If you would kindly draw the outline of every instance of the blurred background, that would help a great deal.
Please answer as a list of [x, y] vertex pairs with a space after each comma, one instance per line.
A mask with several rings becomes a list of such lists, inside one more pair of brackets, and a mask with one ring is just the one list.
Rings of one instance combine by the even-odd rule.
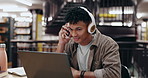
[[77, 6], [86, 6], [93, 14], [96, 20], [97, 27], [100, 31], [101, 33], [109, 36], [113, 38], [118, 44], [120, 48], [120, 53], [122, 65], [126, 66], [128, 68], [129, 72], [131, 78], [148, 78], [148, 66], [147, 68], [148, 62], [148, 8], [147, 10], [148, 4], [148, 0], [0, 0], [0, 43], [5, 43], [7, 47], [6, 49], [8, 57], [9, 68], [17, 67], [21, 66], [21, 63], [17, 54], [18, 49], [19, 50], [42, 51], [50, 52], [54, 52], [56, 49], [58, 41], [58, 33], [61, 27], [61, 26], [65, 24], [65, 22], [64, 18], [68, 10]]

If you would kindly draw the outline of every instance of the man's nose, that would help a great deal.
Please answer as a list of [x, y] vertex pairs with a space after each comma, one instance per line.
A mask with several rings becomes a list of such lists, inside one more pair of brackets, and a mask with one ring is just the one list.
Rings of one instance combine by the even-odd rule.
[[76, 30], [75, 32], [74, 29], [71, 33], [71, 35], [74, 36], [72, 37], [77, 36]]

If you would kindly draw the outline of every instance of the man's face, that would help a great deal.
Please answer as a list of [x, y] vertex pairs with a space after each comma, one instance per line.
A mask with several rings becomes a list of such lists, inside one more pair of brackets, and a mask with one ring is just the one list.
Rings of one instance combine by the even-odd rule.
[[70, 24], [70, 31], [71, 29], [70, 33], [74, 41], [74, 42], [78, 43], [82, 45], [86, 45], [90, 42], [91, 34], [88, 33], [87, 29], [88, 27], [84, 22], [80, 21], [78, 22], [76, 23], [78, 24]]

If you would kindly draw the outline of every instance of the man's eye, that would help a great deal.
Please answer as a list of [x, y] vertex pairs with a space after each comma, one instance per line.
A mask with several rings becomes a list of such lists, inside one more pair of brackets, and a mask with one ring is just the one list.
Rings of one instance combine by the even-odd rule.
[[77, 29], [78, 31], [83, 29], [80, 28]]

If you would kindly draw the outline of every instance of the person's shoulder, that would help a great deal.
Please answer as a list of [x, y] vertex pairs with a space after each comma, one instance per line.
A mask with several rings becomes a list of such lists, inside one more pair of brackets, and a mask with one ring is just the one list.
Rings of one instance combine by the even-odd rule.
[[105, 35], [104, 35], [108, 41], [116, 43], [116, 42], [112, 37]]
[[112, 40], [114, 39], [109, 36], [105, 35], [102, 34], [102, 40], [100, 44], [101, 45], [102, 45], [107, 48], [107, 47], [110, 48], [110, 47], [119, 48], [119, 46], [115, 40]]
[[96, 30], [95, 35], [98, 40], [100, 38], [103, 39], [101, 38], [110, 39], [108, 40], [112, 39], [112, 38], [108, 36], [103, 34], [97, 29]]
[[104, 38], [110, 41], [110, 40], [113, 41], [114, 41], [113, 38], [112, 38], [109, 36], [102, 34], [102, 38]]
[[99, 34], [98, 36], [98, 40], [101, 44], [101, 42], [104, 43], [115, 43], [116, 45], [116, 41], [112, 38], [109, 36], [103, 34]]
[[103, 34], [99, 31], [97, 29], [96, 35], [95, 35], [97, 39], [102, 41], [105, 40], [105, 41], [109, 40], [110, 42], [110, 40], [113, 41], [114, 41], [111, 37]]

